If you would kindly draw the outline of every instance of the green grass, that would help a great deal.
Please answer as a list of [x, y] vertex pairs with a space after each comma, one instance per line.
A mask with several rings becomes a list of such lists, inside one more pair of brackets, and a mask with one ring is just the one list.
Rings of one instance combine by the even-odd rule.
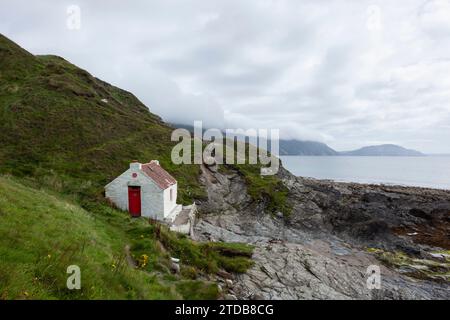
[[[213, 283], [199, 279], [200, 274], [213, 273], [220, 268], [235, 272], [245, 272], [252, 264], [250, 257], [252, 248], [242, 244], [196, 243], [185, 237], [171, 232], [160, 225], [161, 231], [157, 234], [155, 230], [158, 225], [150, 225], [143, 219], [132, 219], [127, 214], [104, 205], [88, 202], [84, 203], [84, 209], [51, 191], [33, 189], [10, 177], [0, 177], [0, 299], [214, 299], [218, 297], [217, 286]], [[69, 265], [77, 265], [81, 268], [82, 290], [67, 290], [66, 285], [67, 275], [66, 270]], [[182, 273], [174, 276], [170, 271], [170, 259], [173, 256], [181, 258]], [[131, 254], [139, 267], [135, 269], [127, 263], [125, 253], [125, 244], [131, 244]]]
[[[130, 160], [146, 162], [156, 158], [178, 181], [178, 200], [183, 204], [190, 204], [195, 200], [205, 200], [206, 193], [199, 180], [200, 165], [174, 165], [170, 158], [172, 148], [176, 143], [169, 138], [173, 129], [156, 116], [132, 94], [102, 81], [56, 55], [33, 56], [0, 34], [0, 174], [13, 175], [21, 180], [0, 177], [0, 298], [85, 299], [152, 299], [215, 298], [216, 294], [209, 283], [199, 279], [203, 274], [215, 272], [221, 268], [233, 272], [243, 272], [251, 266], [251, 248], [238, 244], [215, 244], [195, 243], [185, 237], [174, 234], [163, 228], [159, 231], [142, 220], [132, 220], [124, 213], [107, 206], [103, 196], [103, 187], [128, 168]], [[267, 202], [268, 210], [288, 212], [289, 207], [286, 203], [286, 191], [276, 177], [260, 177], [259, 166], [239, 165], [237, 169], [246, 178], [251, 196], [256, 200]], [[82, 291], [68, 291], [65, 287], [66, 269], [68, 263], [78, 264], [82, 270]], [[148, 256], [146, 263], [136, 270], [124, 263], [124, 247], [130, 243], [135, 260], [144, 262], [143, 255]], [[181, 275], [170, 274], [170, 256], [179, 257], [182, 262]]]
[[[256, 203], [263, 202], [267, 211], [271, 213], [282, 212], [286, 218], [292, 213], [292, 207], [288, 200], [288, 189], [277, 175], [261, 175], [261, 169], [266, 166], [262, 164], [258, 157], [257, 164], [250, 164], [248, 160], [250, 157], [250, 146], [248, 142], [234, 141], [234, 149], [229, 149], [230, 140], [223, 139], [222, 146], [222, 152], [215, 153], [217, 157], [218, 153], [223, 159], [224, 164], [219, 166], [220, 172], [227, 173], [233, 170], [239, 173], [244, 179], [246, 183], [248, 193]], [[233, 156], [235, 163], [231, 164], [226, 164], [227, 152], [233, 152]], [[237, 163], [237, 158], [244, 159], [245, 163]], [[270, 152], [266, 155], [270, 156]], [[243, 151], [242, 154], [238, 151]]]
[[238, 171], [244, 178], [246, 182], [249, 195], [256, 201], [261, 201], [265, 202], [267, 210], [272, 213], [282, 212], [285, 217], [287, 217], [292, 213], [292, 208], [288, 201], [288, 189], [276, 175], [260, 176], [260, 170], [261, 166], [257, 165], [243, 164], [238, 165], [231, 165], [231, 167]]
[[[149, 271], [163, 271], [168, 268], [170, 256], [175, 257], [180, 259], [182, 264], [188, 268], [183, 269], [188, 278], [196, 278], [195, 275], [216, 273], [219, 269], [223, 269], [229, 272], [243, 273], [254, 264], [251, 258], [253, 251], [253, 247], [245, 244], [237, 243], [229, 243], [217, 242], [213, 243], [205, 242], [194, 242], [186, 236], [181, 234], [171, 232], [164, 226], [157, 223], [155, 224], [136, 227], [127, 231], [133, 239], [132, 244], [132, 250], [138, 259], [145, 255], [149, 258], [144, 268]], [[168, 253], [162, 258], [154, 259], [156, 253], [162, 246]]]
[[374, 254], [377, 258], [387, 266], [395, 269], [408, 268], [409, 272], [403, 272], [403, 274], [414, 278], [440, 282], [448, 284], [450, 281], [450, 263], [448, 259], [443, 260], [432, 258], [428, 259], [413, 257], [403, 252], [399, 251], [392, 252], [377, 248], [367, 248], [366, 250], [370, 253]]
[[212, 284], [206, 285], [198, 281], [186, 280], [177, 282], [176, 287], [177, 291], [180, 292], [183, 297], [188, 299], [195, 300], [201, 300], [207, 297], [215, 298], [219, 295], [219, 291], [217, 286]]
[[[75, 186], [88, 182], [92, 185], [88, 190], [75, 190], [74, 186], [70, 192], [85, 192], [93, 198], [100, 198], [104, 185], [128, 168], [129, 162], [136, 159], [142, 162], [159, 159], [162, 165], [177, 178], [179, 185], [179, 198], [185, 204], [191, 203], [195, 199], [202, 199], [206, 194], [198, 181], [200, 169], [198, 165], [174, 166], [170, 159], [171, 149], [177, 143], [171, 141], [170, 136], [173, 129], [152, 113], [134, 95], [95, 78], [85, 71], [56, 56], [33, 56], [4, 37], [0, 35], [0, 139], [1, 143], [0, 156], [0, 172], [13, 174], [19, 176], [62, 176], [62, 179], [71, 178], [70, 185]], [[107, 99], [109, 103], [103, 103], [101, 99]]]
[[[126, 241], [126, 235], [77, 206], [61, 200], [49, 193], [28, 188], [8, 178], [0, 178], [0, 296], [4, 299], [28, 298], [33, 299], [113, 299], [146, 298], [151, 299], [180, 297], [177, 293], [147, 274], [133, 270], [123, 262], [120, 266], [117, 261], [123, 260], [123, 245]], [[82, 290], [67, 290], [66, 285], [66, 270], [69, 265], [77, 265], [81, 268]], [[113, 268], [116, 263], [119, 267]]]
[[[253, 247], [243, 244], [213, 243], [194, 243], [184, 235], [168, 232], [163, 228], [160, 233], [159, 238], [163, 245], [171, 250], [175, 256], [180, 258], [183, 263], [193, 266], [199, 270], [208, 273], [215, 273], [221, 268], [229, 272], [243, 273], [254, 264], [250, 258], [253, 251]], [[228, 246], [233, 249], [228, 252], [234, 252], [231, 256], [224, 249]]]
[[[189, 204], [196, 200], [205, 200], [206, 194], [199, 181], [200, 171], [199, 165], [174, 165], [170, 159], [172, 148], [177, 142], [170, 141], [173, 128], [163, 122], [132, 94], [95, 78], [87, 72], [59, 57], [49, 55], [43, 56], [33, 56], [0, 34], [0, 142], [0, 173], [9, 173], [22, 177], [34, 177], [41, 183], [49, 182], [58, 187], [60, 192], [74, 194], [98, 200], [102, 198], [103, 186], [127, 169], [132, 160], [147, 162], [156, 158], [178, 181], [178, 199], [183, 204]], [[289, 207], [286, 203], [287, 190], [276, 177], [261, 177], [259, 171], [261, 165], [235, 165], [237, 169], [245, 178], [249, 186], [249, 193], [256, 200], [266, 201], [269, 211], [289, 213]], [[103, 103], [101, 99], [107, 99], [109, 103]]]

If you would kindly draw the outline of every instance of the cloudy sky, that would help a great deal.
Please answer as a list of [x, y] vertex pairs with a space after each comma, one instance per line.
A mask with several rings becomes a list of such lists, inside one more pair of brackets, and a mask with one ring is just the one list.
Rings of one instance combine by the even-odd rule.
[[[450, 0], [400, 0], [396, 1], [334, 0], [216, 0], [102, 1], [0, 0], [0, 32], [35, 54], [57, 54], [108, 82], [133, 92], [155, 113], [172, 122], [192, 124], [193, 120], [203, 120], [208, 127], [233, 128], [279, 128], [283, 138], [309, 139], [325, 142], [337, 150], [345, 150], [373, 144], [394, 143], [432, 153], [450, 153]], [[80, 25], [77, 19], [79, 9]]]

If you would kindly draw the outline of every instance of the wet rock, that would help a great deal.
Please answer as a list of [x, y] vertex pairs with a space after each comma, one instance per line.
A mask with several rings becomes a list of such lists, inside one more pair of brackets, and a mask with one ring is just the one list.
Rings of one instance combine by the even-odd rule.
[[378, 238], [384, 234], [388, 234], [388, 224], [382, 220], [372, 220], [361, 223], [354, 223], [351, 229], [349, 234], [356, 238], [361, 239], [372, 240]]
[[225, 300], [238, 300], [236, 296], [237, 295], [231, 294], [226, 294], [224, 297]]
[[[407, 274], [420, 271], [411, 267], [407, 270], [400, 271], [386, 265], [366, 248], [381, 248], [392, 251], [400, 251], [412, 257], [426, 257], [429, 246], [446, 248], [448, 244], [450, 205], [450, 192], [439, 190], [393, 186], [365, 185], [350, 183], [340, 183], [295, 177], [281, 166], [278, 176], [289, 189], [289, 200], [293, 206], [292, 214], [288, 217], [273, 217], [267, 213], [263, 203], [254, 203], [248, 195], [245, 180], [230, 169], [225, 173], [202, 168], [202, 181], [208, 192], [208, 200], [200, 205], [203, 213], [195, 228], [200, 240], [207, 240], [251, 243], [256, 247], [253, 254], [254, 266], [244, 274], [236, 275], [232, 282], [235, 297], [241, 299], [357, 299], [449, 299], [448, 283], [411, 279]], [[367, 286], [366, 269], [372, 265], [377, 265], [381, 268], [382, 284], [380, 290], [370, 290]], [[417, 235], [407, 236], [414, 231]]]
[[424, 211], [420, 209], [414, 208], [409, 210], [409, 214], [415, 217], [416, 217], [427, 220], [431, 220], [432, 218], [432, 216]]
[[218, 272], [217, 270], [217, 275], [221, 277], [221, 278], [228, 279], [232, 279], [230, 280], [234, 279], [234, 278], [233, 274], [230, 273], [224, 270], [219, 270]]
[[251, 294], [249, 298], [249, 300], [264, 300], [264, 297], [261, 295], [257, 293], [253, 293], [255, 294]]
[[226, 279], [225, 282], [228, 287], [232, 287], [233, 285], [233, 281], [229, 279]]

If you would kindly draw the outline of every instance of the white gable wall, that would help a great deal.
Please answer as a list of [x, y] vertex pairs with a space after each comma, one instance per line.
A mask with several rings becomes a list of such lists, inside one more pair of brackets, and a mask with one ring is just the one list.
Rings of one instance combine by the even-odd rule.
[[[167, 217], [170, 213], [176, 206], [177, 192], [177, 184], [175, 184], [171, 186], [164, 190], [163, 196], [164, 200], [164, 218], [168, 218]], [[172, 190], [172, 202], [170, 199], [170, 190]]]
[[[141, 186], [141, 215], [147, 217], [163, 221], [176, 206], [177, 192], [177, 184], [163, 190], [156, 185], [153, 180], [149, 177], [140, 169], [142, 167], [137, 163], [132, 163], [130, 168], [110, 183], [105, 188], [105, 194], [106, 198], [111, 200], [117, 207], [125, 211], [129, 211], [128, 192], [128, 186]], [[172, 190], [172, 201], [170, 201], [170, 190]], [[138, 176], [133, 177], [134, 172]]]
[[[105, 196], [113, 202], [116, 206], [125, 211], [129, 211], [128, 192], [128, 186], [141, 186], [141, 216], [149, 217], [160, 220], [164, 219], [164, 202], [163, 191], [144, 173], [137, 167], [129, 169], [122, 174], [105, 187]], [[136, 178], [133, 178], [133, 173], [137, 174]]]

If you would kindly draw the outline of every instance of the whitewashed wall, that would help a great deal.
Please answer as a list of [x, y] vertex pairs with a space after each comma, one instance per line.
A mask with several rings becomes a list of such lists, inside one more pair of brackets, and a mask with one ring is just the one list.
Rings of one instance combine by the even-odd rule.
[[[116, 206], [125, 211], [129, 211], [128, 204], [128, 186], [141, 186], [141, 212], [142, 216], [149, 217], [160, 220], [163, 220], [174, 207], [170, 201], [170, 197], [169, 188], [165, 190], [161, 190], [145, 173], [140, 170], [142, 164], [136, 163], [131, 163], [129, 169], [122, 174], [105, 187], [105, 196], [113, 202]], [[175, 186], [173, 201], [176, 204], [176, 186]], [[137, 178], [133, 178], [133, 173], [137, 174]]]
[[[177, 184], [174, 185], [164, 190], [164, 218], [166, 218], [175, 207], [176, 206], [177, 192]], [[172, 190], [172, 202], [170, 199], [170, 190]]]

